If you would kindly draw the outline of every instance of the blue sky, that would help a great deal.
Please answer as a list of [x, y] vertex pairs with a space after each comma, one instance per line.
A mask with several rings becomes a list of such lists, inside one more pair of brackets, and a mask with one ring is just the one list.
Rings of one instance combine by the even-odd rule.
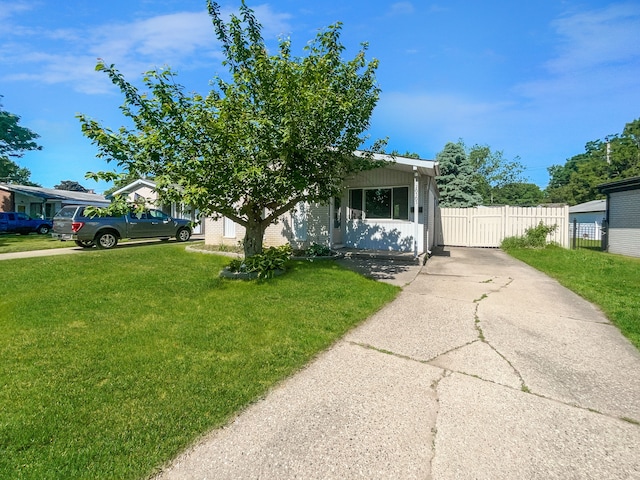
[[[351, 59], [361, 41], [369, 42], [369, 57], [381, 60], [377, 75], [382, 92], [369, 132], [372, 138], [389, 137], [388, 150], [416, 152], [430, 160], [449, 142], [462, 138], [467, 145], [485, 144], [502, 151], [507, 159], [519, 156], [529, 179], [544, 188], [548, 181], [547, 168], [583, 151], [586, 142], [621, 132], [626, 123], [640, 117], [640, 2], [542, 0], [535, 2], [450, 0], [438, 2], [423, 1], [329, 0], [318, 1], [274, 0], [266, 2], [249, 2], [263, 26], [263, 35], [273, 46], [280, 35], [291, 37], [294, 53], [303, 54], [302, 47], [322, 28], [337, 21], [344, 22], [342, 40], [348, 48], [344, 56]], [[115, 129], [126, 122], [118, 109], [123, 98], [102, 73], [94, 71], [97, 57], [116, 65], [130, 81], [138, 81], [145, 70], [168, 65], [178, 72], [180, 81], [190, 91], [208, 92], [208, 81], [217, 73], [224, 73], [219, 48], [203, 0], [111, 0], [107, 2], [80, 0], [0, 0], [0, 93], [4, 109], [21, 116], [21, 124], [37, 132], [44, 150], [28, 153], [17, 163], [31, 170], [31, 179], [49, 188], [63, 180], [73, 180], [102, 192], [108, 185], [84, 179], [85, 172], [110, 169], [104, 161], [95, 157], [97, 150], [81, 133], [76, 113], [83, 113]], [[237, 11], [240, 1], [219, 1], [224, 12]]]

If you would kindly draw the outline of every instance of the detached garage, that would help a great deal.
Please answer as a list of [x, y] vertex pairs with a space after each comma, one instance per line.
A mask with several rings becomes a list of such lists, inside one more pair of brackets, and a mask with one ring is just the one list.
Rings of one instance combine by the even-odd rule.
[[640, 257], [640, 176], [599, 185], [599, 190], [607, 196], [606, 220], [608, 225], [607, 242], [607, 251], [611, 253]]

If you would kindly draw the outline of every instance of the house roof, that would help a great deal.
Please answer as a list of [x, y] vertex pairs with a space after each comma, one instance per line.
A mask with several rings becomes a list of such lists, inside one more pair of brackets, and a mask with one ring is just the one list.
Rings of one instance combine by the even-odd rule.
[[107, 205], [110, 203], [103, 195], [81, 192], [53, 189], [38, 187], [10, 184], [0, 184], [0, 189], [45, 200], [57, 200], [69, 204], [80, 204]]
[[625, 191], [630, 190], [640, 189], [640, 176], [639, 176], [602, 184], [598, 186], [598, 190], [603, 193], [607, 194], [613, 192]]
[[576, 205], [569, 208], [569, 213], [572, 214], [578, 213], [599, 212], [606, 212], [606, 199], [600, 199], [587, 202]]
[[[438, 162], [433, 160], [419, 159], [387, 154], [373, 154], [372, 158], [375, 160], [381, 160], [391, 163], [385, 167], [395, 170], [406, 171], [408, 172], [415, 171], [423, 175], [435, 177], [440, 174]], [[356, 155], [364, 156], [364, 152], [356, 151]]]
[[113, 197], [113, 196], [122, 194], [137, 190], [140, 186], [148, 187], [154, 190], [157, 184], [153, 181], [148, 179], [138, 179], [133, 182], [128, 184], [113, 192], [109, 196], [109, 198]]

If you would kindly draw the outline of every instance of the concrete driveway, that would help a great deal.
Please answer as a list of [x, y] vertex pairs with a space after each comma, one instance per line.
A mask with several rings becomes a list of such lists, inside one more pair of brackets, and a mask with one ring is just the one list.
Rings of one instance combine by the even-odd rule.
[[412, 280], [395, 300], [296, 375], [286, 381], [224, 428], [214, 431], [174, 461], [157, 477], [164, 479], [330, 479], [334, 478], [457, 479], [640, 479], [640, 354], [597, 309], [544, 275], [496, 250], [453, 249], [403, 273]]

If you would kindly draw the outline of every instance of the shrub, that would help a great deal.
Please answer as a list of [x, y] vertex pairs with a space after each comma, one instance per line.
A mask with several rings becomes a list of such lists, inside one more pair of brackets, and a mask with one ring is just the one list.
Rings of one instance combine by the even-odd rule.
[[307, 257], [311, 257], [330, 256], [331, 254], [331, 250], [328, 246], [322, 245], [314, 243], [304, 252]]
[[252, 273], [257, 273], [258, 278], [264, 279], [273, 277], [277, 271], [285, 269], [285, 263], [291, 256], [292, 252], [291, 245], [287, 244], [279, 247], [270, 247], [266, 249], [261, 253], [241, 260], [237, 259], [232, 260], [228, 266], [229, 271], [233, 272]]
[[501, 246], [502, 250], [507, 250], [517, 248], [544, 248], [547, 243], [547, 239], [548, 235], [555, 231], [559, 225], [555, 224], [550, 226], [545, 225], [541, 220], [537, 226], [528, 228], [525, 231], [525, 235], [521, 237], [507, 237], [502, 241]]

